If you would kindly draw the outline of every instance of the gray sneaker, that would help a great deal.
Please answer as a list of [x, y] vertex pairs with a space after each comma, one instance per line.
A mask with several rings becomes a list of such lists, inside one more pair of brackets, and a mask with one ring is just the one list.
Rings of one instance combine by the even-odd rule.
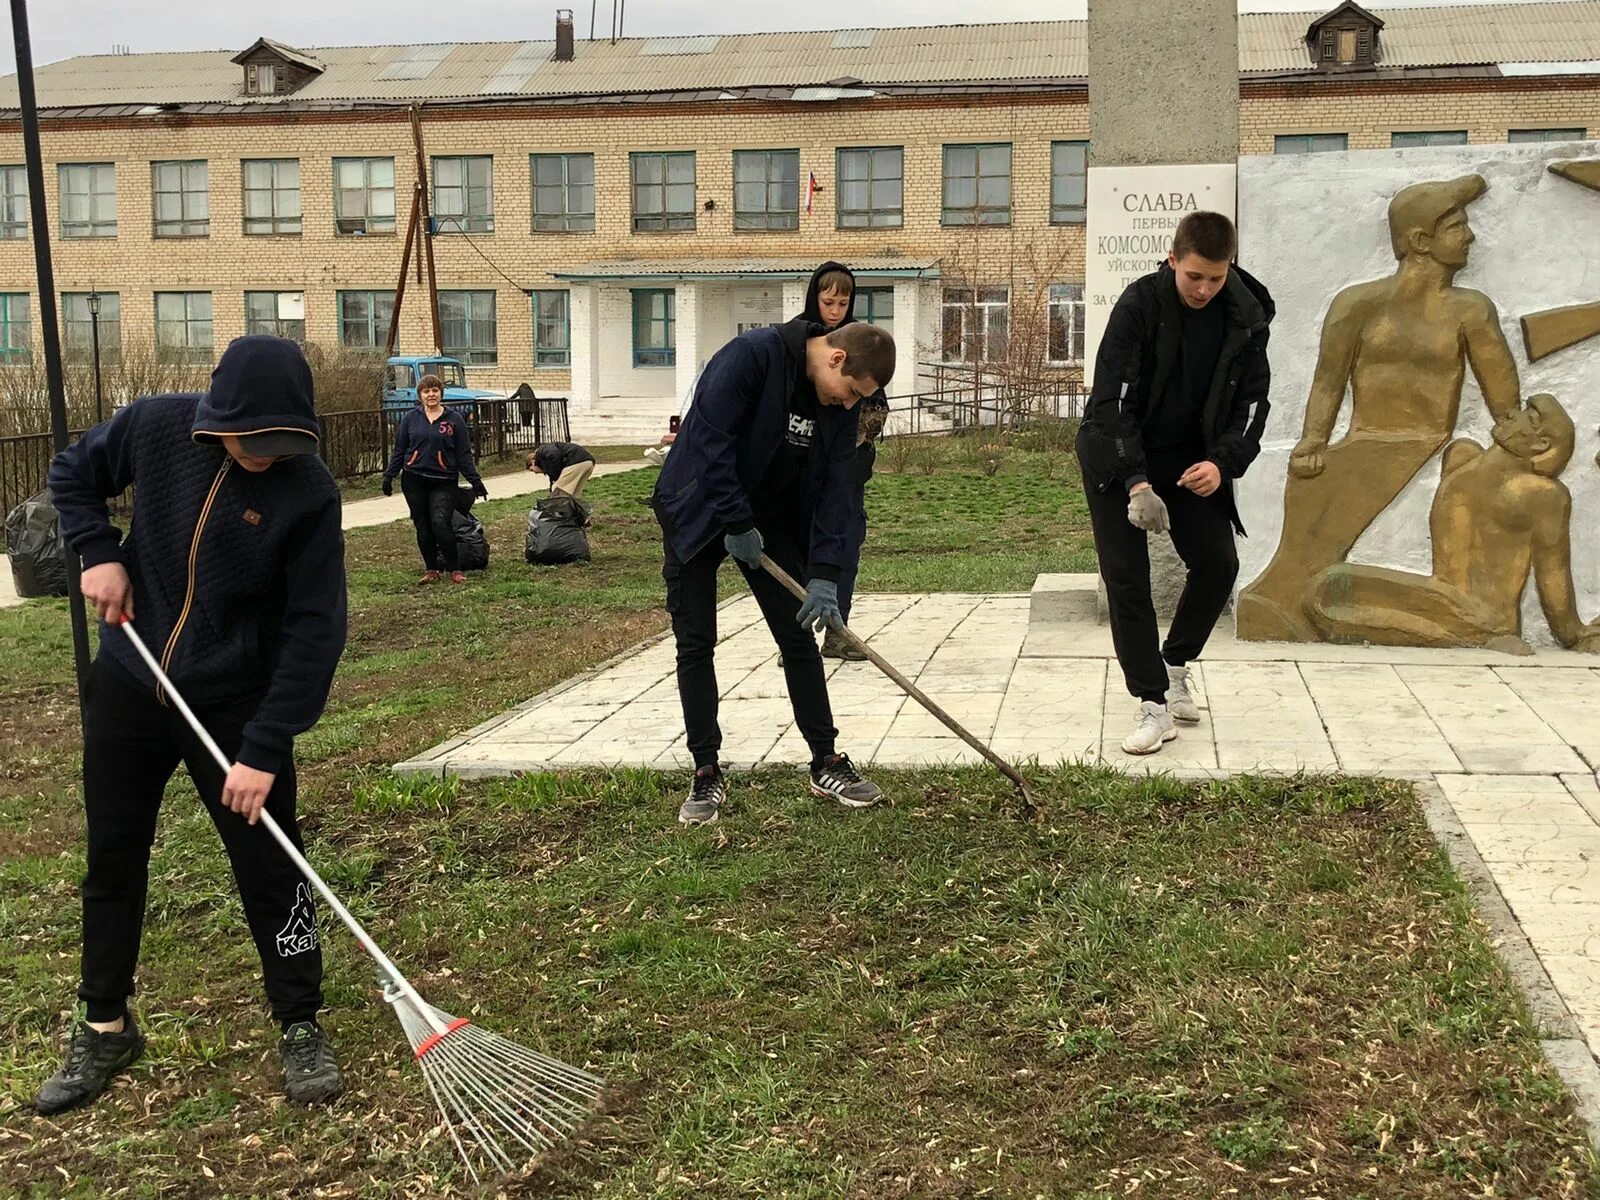
[[1145, 700], [1141, 705], [1140, 725], [1122, 742], [1122, 750], [1129, 755], [1142, 755], [1158, 752], [1165, 743], [1175, 739], [1178, 735], [1171, 715], [1165, 705]]
[[142, 1055], [146, 1042], [129, 1012], [122, 1032], [100, 1033], [81, 1020], [76, 1023], [70, 1038], [63, 1067], [41, 1087], [35, 1102], [35, 1110], [41, 1115], [52, 1115], [91, 1101], [102, 1093], [115, 1075], [128, 1067]]
[[1175, 721], [1190, 724], [1200, 722], [1201, 712], [1190, 691], [1192, 679], [1191, 671], [1186, 667], [1178, 667], [1168, 666], [1169, 686], [1166, 697], [1168, 712]]
[[861, 777], [845, 754], [832, 754], [811, 769], [810, 791], [817, 796], [834, 799], [847, 807], [863, 808], [873, 806], [882, 796], [881, 789]]
[[290, 1025], [283, 1035], [279, 1046], [284, 1069], [284, 1093], [290, 1102], [303, 1105], [329, 1101], [341, 1094], [343, 1087], [342, 1074], [326, 1034], [315, 1021], [302, 1021]]
[[679, 808], [678, 820], [682, 825], [696, 826], [714, 823], [719, 819], [720, 808], [727, 798], [727, 789], [720, 767], [714, 763], [697, 769], [694, 777], [690, 794]]

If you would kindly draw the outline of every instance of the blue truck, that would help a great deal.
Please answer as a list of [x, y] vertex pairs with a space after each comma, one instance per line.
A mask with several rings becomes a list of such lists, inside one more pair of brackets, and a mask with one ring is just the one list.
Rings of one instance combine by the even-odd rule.
[[407, 411], [418, 403], [417, 381], [425, 374], [438, 375], [444, 384], [444, 403], [446, 407], [466, 405], [474, 401], [504, 398], [504, 393], [475, 388], [467, 384], [464, 369], [459, 360], [447, 356], [433, 355], [428, 356], [396, 355], [387, 360], [383, 383], [382, 408], [385, 413], [393, 414]]

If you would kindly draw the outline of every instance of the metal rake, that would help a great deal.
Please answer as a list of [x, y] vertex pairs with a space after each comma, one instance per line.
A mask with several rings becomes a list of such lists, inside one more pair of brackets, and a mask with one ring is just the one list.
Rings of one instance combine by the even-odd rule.
[[[572, 1135], [599, 1106], [605, 1082], [594, 1075], [531, 1050], [429, 1004], [369, 936], [264, 808], [258, 819], [375, 962], [386, 1001], [395, 1011], [454, 1145], [475, 1182], [481, 1182], [480, 1168], [489, 1174], [507, 1174], [519, 1165], [518, 1145], [532, 1157]], [[189, 707], [127, 619], [120, 626], [172, 702], [225, 774], [233, 766]]]

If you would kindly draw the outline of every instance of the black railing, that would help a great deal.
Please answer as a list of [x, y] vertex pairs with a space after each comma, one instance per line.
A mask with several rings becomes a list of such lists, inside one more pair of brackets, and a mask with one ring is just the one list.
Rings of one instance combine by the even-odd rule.
[[[566, 399], [521, 399], [513, 396], [450, 405], [467, 416], [475, 459], [485, 460], [515, 453], [528, 453], [545, 441], [571, 441]], [[395, 429], [404, 410], [387, 412], [371, 409], [317, 414], [322, 427], [321, 452], [335, 478], [344, 479], [379, 473], [385, 468], [392, 448]], [[0, 437], [0, 517], [44, 487], [49, 465], [54, 455], [52, 434], [44, 432]], [[84, 431], [74, 429], [69, 436], [74, 442]]]
[[1068, 380], [1023, 390], [1001, 385], [987, 385], [890, 398], [890, 417], [885, 436], [955, 433], [980, 427], [1012, 428], [1036, 420], [1061, 420], [1081, 418], [1086, 395], [1080, 380]]

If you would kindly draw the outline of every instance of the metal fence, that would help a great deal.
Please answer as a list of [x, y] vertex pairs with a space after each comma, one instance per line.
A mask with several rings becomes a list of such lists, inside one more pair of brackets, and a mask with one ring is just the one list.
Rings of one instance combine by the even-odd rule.
[[[509, 454], [530, 452], [544, 441], [571, 441], [566, 399], [524, 399], [513, 396], [450, 405], [467, 417], [475, 459], [485, 460]], [[379, 473], [384, 469], [392, 449], [395, 429], [404, 411], [385, 412], [373, 409], [317, 414], [323, 430], [320, 451], [335, 478], [344, 479]], [[52, 434], [45, 432], [0, 437], [0, 517], [44, 487], [49, 464], [54, 455]], [[74, 442], [84, 430], [73, 430], [69, 436]]]
[[983, 427], [1013, 427], [1031, 421], [1081, 419], [1086, 394], [1080, 380], [1069, 380], [1024, 392], [1005, 385], [986, 384], [890, 398], [890, 419], [885, 430], [886, 436], [957, 433]]

